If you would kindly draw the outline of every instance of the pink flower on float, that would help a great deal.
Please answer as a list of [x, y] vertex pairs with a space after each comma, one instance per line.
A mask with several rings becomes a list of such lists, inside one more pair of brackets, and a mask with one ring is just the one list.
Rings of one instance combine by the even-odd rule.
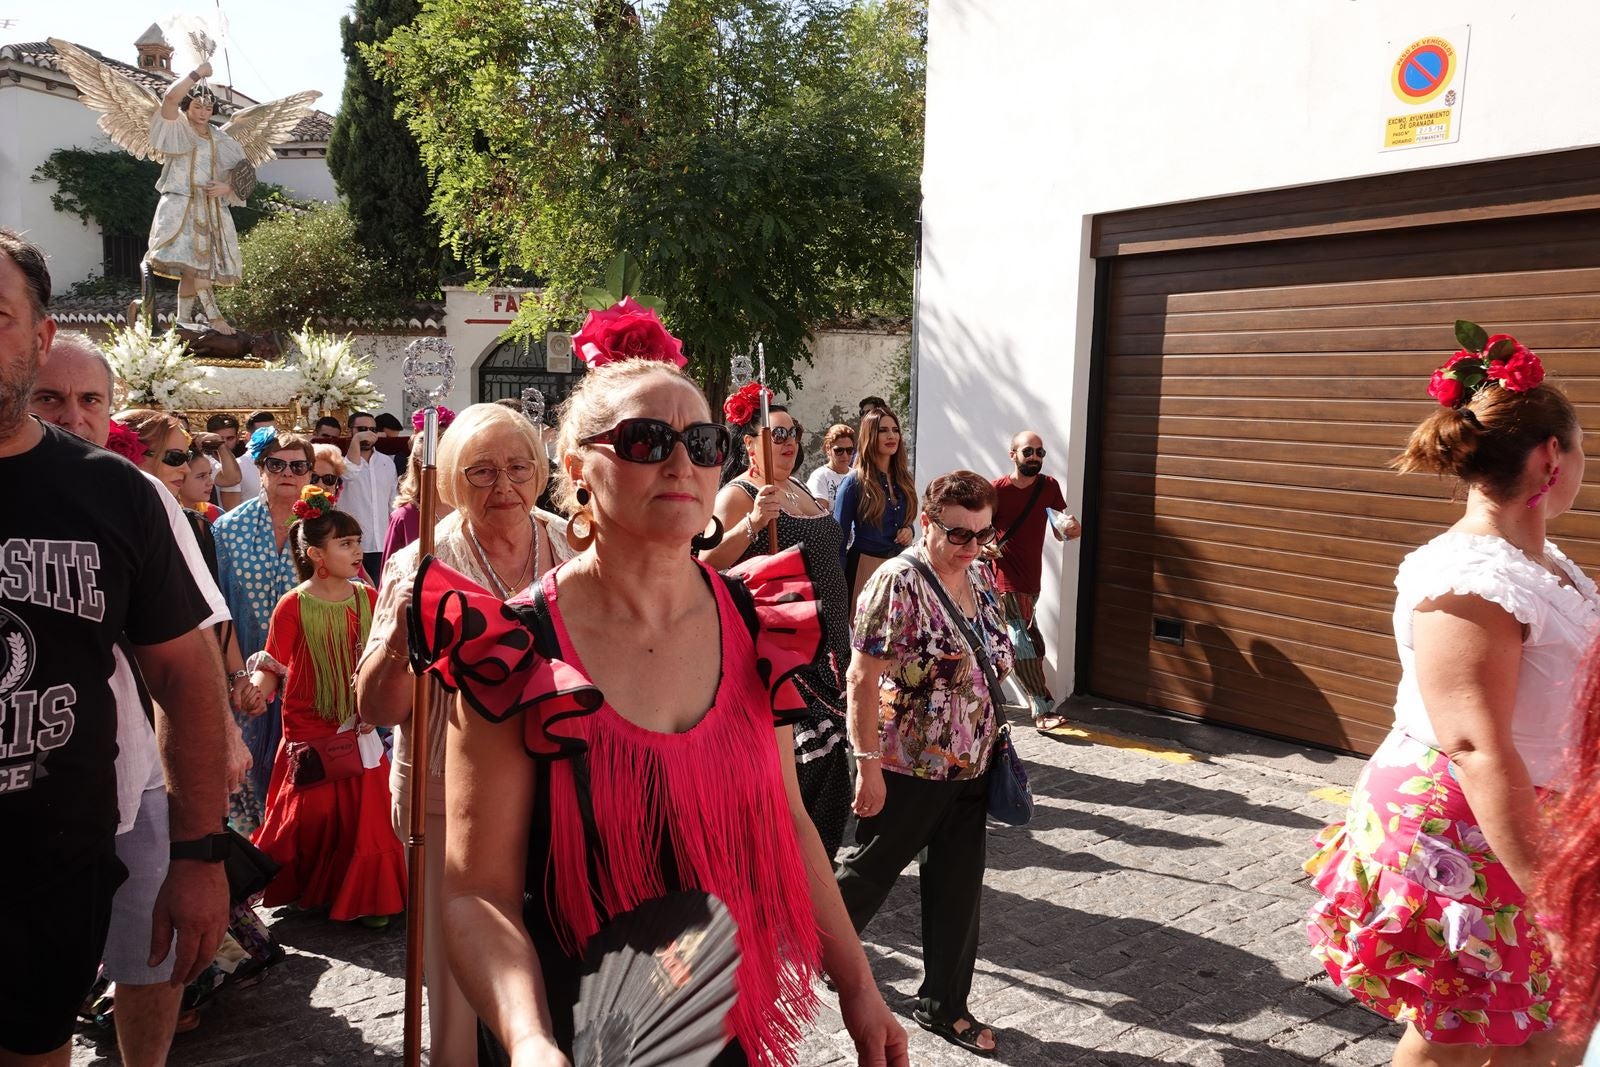
[[592, 369], [614, 362], [638, 358], [665, 362], [681, 368], [688, 362], [682, 354], [682, 342], [668, 332], [653, 309], [642, 307], [629, 296], [606, 310], [589, 312], [581, 329], [573, 338], [574, 347], [580, 358]]
[[[441, 433], [451, 424], [456, 416], [456, 412], [442, 404], [437, 406], [438, 414], [438, 428]], [[412, 418], [412, 425], [417, 433], [423, 432], [425, 407], [414, 412]]]

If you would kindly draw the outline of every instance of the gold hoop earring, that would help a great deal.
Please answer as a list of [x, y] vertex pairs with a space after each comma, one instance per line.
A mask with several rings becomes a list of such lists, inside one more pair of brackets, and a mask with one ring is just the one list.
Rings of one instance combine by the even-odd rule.
[[593, 510], [588, 506], [590, 495], [587, 489], [579, 487], [575, 494], [576, 501], [580, 506], [568, 521], [565, 533], [566, 541], [573, 550], [580, 553], [588, 549], [593, 543], [595, 536]]

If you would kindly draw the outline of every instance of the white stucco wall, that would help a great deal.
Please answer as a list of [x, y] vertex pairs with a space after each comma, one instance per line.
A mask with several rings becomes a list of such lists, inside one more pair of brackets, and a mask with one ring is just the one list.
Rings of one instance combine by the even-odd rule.
[[[1081, 509], [1094, 270], [1087, 253], [1089, 220], [1105, 211], [1600, 144], [1600, 69], [1589, 55], [1600, 34], [1600, 5], [1567, 0], [1303, 0], [1129, 0], [1111, 5], [1055, 0], [931, 0], [918, 367], [918, 479], [963, 465], [988, 473], [1005, 469], [1008, 437], [1023, 425], [1039, 430], [1053, 453], [1047, 469], [1063, 478], [1071, 505]], [[1384, 94], [1398, 49], [1413, 40], [1463, 23], [1472, 26], [1459, 142], [1380, 153]], [[1047, 548], [1042, 617], [1060, 692], [1071, 691], [1079, 554]]]
[[57, 188], [54, 182], [33, 182], [33, 173], [58, 147], [77, 147], [98, 151], [112, 146], [97, 127], [94, 114], [70, 97], [37, 91], [26, 84], [0, 83], [0, 226], [17, 230], [47, 252], [54, 291], [60, 292], [91, 274], [99, 274], [104, 257], [99, 225], [83, 223], [76, 215], [56, 211], [49, 200]]
[[325, 157], [305, 157], [275, 158], [259, 167], [257, 173], [259, 181], [282, 185], [294, 199], [330, 202], [338, 200], [337, 192]]

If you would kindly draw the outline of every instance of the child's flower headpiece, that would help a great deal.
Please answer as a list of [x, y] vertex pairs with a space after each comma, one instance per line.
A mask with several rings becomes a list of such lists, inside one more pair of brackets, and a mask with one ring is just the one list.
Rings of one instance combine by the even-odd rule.
[[1488, 335], [1481, 326], [1466, 320], [1457, 320], [1455, 329], [1456, 337], [1463, 347], [1433, 372], [1427, 392], [1442, 405], [1458, 409], [1469, 403], [1476, 394], [1492, 383], [1513, 392], [1526, 392], [1540, 385], [1544, 378], [1544, 370], [1538, 356], [1508, 334]]
[[110, 450], [136, 464], [141, 463], [150, 453], [134, 431], [126, 426], [113, 420], [110, 424], [109, 434], [106, 447]]
[[304, 521], [322, 518], [334, 509], [335, 505], [334, 499], [321, 486], [312, 484], [305, 487], [301, 490], [300, 498], [291, 506], [296, 521]]
[[726, 421], [731, 425], [743, 428], [749, 427], [758, 420], [761, 412], [761, 402], [763, 392], [770, 403], [774, 392], [757, 381], [751, 381], [727, 397], [723, 406]]
[[[456, 413], [445, 405], [439, 404], [437, 408], [438, 412], [438, 430], [442, 434], [454, 420]], [[424, 426], [424, 409], [417, 409], [412, 415], [412, 422], [415, 432], [422, 433]]]
[[669, 363], [680, 368], [688, 362], [682, 354], [682, 342], [667, 331], [653, 308], [645, 308], [626, 295], [621, 301], [604, 310], [588, 312], [582, 328], [573, 338], [574, 347], [580, 358], [590, 369], [629, 359], [648, 359]]

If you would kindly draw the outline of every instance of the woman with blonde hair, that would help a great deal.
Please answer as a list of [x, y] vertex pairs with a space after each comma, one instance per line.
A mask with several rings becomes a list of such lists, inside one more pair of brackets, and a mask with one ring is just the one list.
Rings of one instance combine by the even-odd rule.
[[1452, 526], [1407, 556], [1399, 568], [1393, 624], [1401, 670], [1393, 727], [1355, 785], [1345, 820], [1319, 834], [1320, 851], [1305, 865], [1320, 896], [1307, 917], [1310, 944], [1332, 978], [1365, 1006], [1406, 1026], [1393, 1059], [1401, 1067], [1576, 1063], [1552, 1010], [1562, 989], [1540, 916], [1528, 901], [1542, 864], [1541, 807], [1559, 786], [1574, 728], [1573, 706], [1579, 663], [1600, 628], [1600, 597], [1593, 582], [1547, 537], [1547, 524], [1571, 508], [1584, 478], [1583, 434], [1571, 401], [1545, 378], [1539, 358], [1508, 335], [1489, 336], [1468, 322], [1457, 330], [1465, 347], [1434, 373], [1428, 391], [1440, 404], [1415, 428], [1396, 468], [1451, 476], [1466, 488], [1465, 510]]
[[824, 969], [839, 987], [841, 1012], [863, 1063], [906, 1064], [905, 1038], [879, 994], [799, 794], [788, 715], [805, 707], [787, 679], [816, 656], [822, 630], [797, 549], [741, 566], [742, 580], [723, 576], [690, 554], [718, 544], [718, 531], [706, 534], [732, 438], [693, 381], [678, 370], [677, 345], [649, 312], [624, 305], [608, 314], [628, 319], [626, 356], [581, 332], [574, 344], [591, 366], [563, 408], [556, 499], [571, 510], [569, 539], [580, 555], [548, 574], [511, 610], [440, 566], [417, 582], [421, 642], [436, 671], [461, 693], [449, 733], [445, 916], [457, 974], [468, 997], [516, 1063], [561, 1063], [571, 1056], [580, 964], [585, 947], [604, 924], [630, 909], [679, 890], [695, 889], [720, 898], [737, 925], [740, 955], [720, 1065], [793, 1063], [802, 1031], [817, 1011], [813, 979]]
[[[535, 427], [519, 413], [489, 402], [467, 406], [440, 440], [437, 456], [438, 493], [443, 503], [454, 510], [435, 525], [435, 557], [503, 601], [522, 593], [558, 560], [560, 519], [534, 508], [548, 476], [547, 460]], [[407, 658], [406, 612], [419, 562], [419, 545], [415, 542], [395, 552], [387, 561], [367, 643], [356, 672], [356, 705], [363, 722], [396, 727], [391, 779], [393, 824], [399, 837], [407, 835], [410, 819], [412, 681]], [[443, 849], [430, 848], [424, 878], [425, 947], [424, 958], [432, 1061], [453, 1066], [475, 1062], [476, 1017], [457, 984], [445, 948], [442, 881], [444, 866]], [[429, 748], [427, 834], [431, 842], [445, 841], [445, 730], [454, 702], [440, 685], [433, 683], [428, 711]]]
[[917, 497], [915, 484], [904, 450], [898, 417], [883, 408], [868, 411], [861, 420], [856, 457], [852, 470], [841, 480], [833, 506], [834, 517], [844, 532], [847, 548], [843, 558], [845, 576], [850, 585], [852, 611], [867, 580], [886, 561], [895, 557], [913, 540], [913, 505]]

